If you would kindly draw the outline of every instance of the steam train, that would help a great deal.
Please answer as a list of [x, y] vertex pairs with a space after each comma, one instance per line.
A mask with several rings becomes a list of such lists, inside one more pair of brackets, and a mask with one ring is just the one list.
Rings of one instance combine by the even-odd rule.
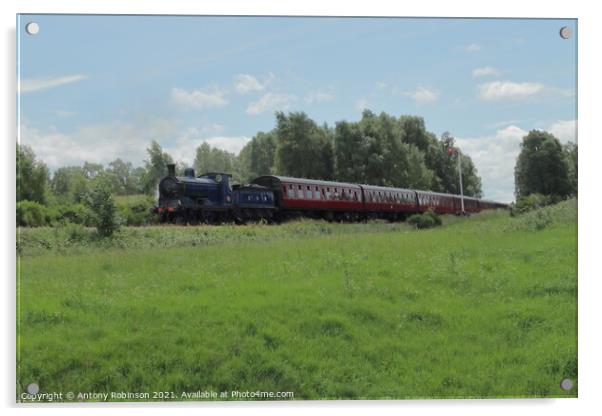
[[507, 208], [506, 204], [469, 197], [462, 198], [458, 195], [406, 189], [296, 178], [270, 175], [261, 176], [244, 185], [231, 185], [231, 174], [220, 172], [210, 172], [197, 176], [192, 168], [185, 169], [184, 176], [176, 176], [175, 165], [169, 164], [168, 175], [159, 182], [159, 201], [154, 210], [160, 217], [161, 221], [187, 224], [255, 221], [259, 220], [278, 221], [296, 217], [322, 218], [331, 221], [358, 221], [370, 219], [404, 220], [408, 215], [424, 212], [430, 209], [439, 214], [465, 214], [476, 213], [486, 209]]

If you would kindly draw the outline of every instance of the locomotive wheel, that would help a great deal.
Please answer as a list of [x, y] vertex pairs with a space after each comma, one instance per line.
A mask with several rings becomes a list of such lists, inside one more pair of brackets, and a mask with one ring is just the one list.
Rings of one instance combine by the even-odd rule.
[[201, 215], [202, 217], [202, 221], [207, 224], [211, 224], [215, 222], [215, 213], [210, 211], [203, 211]]
[[188, 223], [191, 225], [195, 226], [199, 224], [198, 214], [196, 212], [192, 211], [190, 211], [188, 217]]

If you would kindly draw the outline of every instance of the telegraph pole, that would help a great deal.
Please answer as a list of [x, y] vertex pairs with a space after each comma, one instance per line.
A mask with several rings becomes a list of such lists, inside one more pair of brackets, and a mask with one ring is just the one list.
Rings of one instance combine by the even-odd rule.
[[461, 157], [459, 149], [456, 149], [456, 153], [458, 160], [459, 183], [460, 185], [461, 206], [462, 215], [466, 214], [465, 213], [464, 201], [463, 190], [462, 176], [461, 161]]
[[459, 183], [460, 187], [461, 213], [463, 215], [465, 215], [465, 209], [463, 191], [462, 175], [461, 162], [461, 156], [459, 148], [454, 147], [449, 145], [448, 150], [448, 154], [451, 158], [455, 154], [457, 157], [458, 161]]

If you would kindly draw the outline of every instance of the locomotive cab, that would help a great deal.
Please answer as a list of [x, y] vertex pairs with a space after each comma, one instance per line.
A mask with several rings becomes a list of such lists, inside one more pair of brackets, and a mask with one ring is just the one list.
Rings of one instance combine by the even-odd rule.
[[209, 172], [204, 174], [198, 177], [201, 178], [205, 178], [213, 181], [216, 183], [219, 190], [218, 194], [219, 204], [229, 205], [232, 201], [232, 189], [230, 181], [232, 175], [227, 173], [219, 172]]

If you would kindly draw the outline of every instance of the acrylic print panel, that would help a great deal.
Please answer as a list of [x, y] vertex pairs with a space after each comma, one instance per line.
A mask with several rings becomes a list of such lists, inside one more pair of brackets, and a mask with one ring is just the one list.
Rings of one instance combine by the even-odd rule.
[[576, 20], [176, 16], [43, 15], [18, 15], [17, 282], [17, 400], [21, 402], [196, 401], [265, 400], [577, 397], [577, 253]]

